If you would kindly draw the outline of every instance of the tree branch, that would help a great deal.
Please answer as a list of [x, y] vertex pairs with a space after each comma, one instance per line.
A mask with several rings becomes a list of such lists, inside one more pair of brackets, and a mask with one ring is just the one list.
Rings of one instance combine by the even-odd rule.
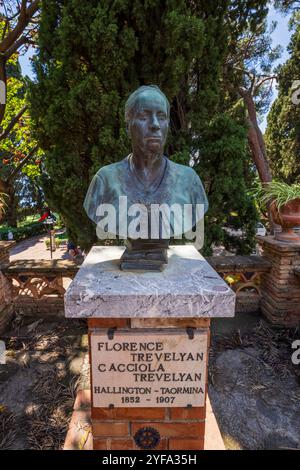
[[27, 163], [32, 157], [38, 148], [38, 145], [36, 145], [22, 161], [13, 171], [9, 176], [6, 181], [8, 183], [12, 182], [17, 175], [20, 171]]
[[23, 45], [27, 42], [27, 40], [26, 36], [23, 36], [15, 42], [5, 53], [4, 55], [6, 60], [7, 60]]
[[252, 73], [251, 73], [247, 70], [243, 68], [239, 67], [234, 67], [235, 70], [240, 72], [244, 74], [248, 77], [251, 82], [252, 82], [254, 77]]
[[24, 113], [27, 109], [28, 107], [26, 104], [19, 112], [10, 122], [7, 127], [0, 135], [0, 141], [6, 138], [7, 136], [11, 131]]
[[273, 79], [277, 80], [278, 78], [275, 74], [274, 76], [270, 76], [266, 77], [259, 82], [255, 87], [254, 89], [254, 93], [256, 94], [260, 87], [266, 82], [270, 80], [275, 80]]
[[0, 84], [2, 88], [4, 83], [4, 91], [3, 102], [0, 102], [0, 123], [1, 123], [4, 117], [5, 110], [6, 106], [7, 88], [7, 84], [6, 65], [6, 61], [3, 55], [2, 56], [0, 52], [0, 82], [4, 82]]
[[40, 0], [35, 0], [26, 8], [27, 4], [27, 0], [22, 0], [18, 21], [14, 29], [8, 33], [8, 34], [0, 43], [0, 53], [5, 53], [15, 42], [23, 32], [33, 16], [38, 10], [40, 5]]

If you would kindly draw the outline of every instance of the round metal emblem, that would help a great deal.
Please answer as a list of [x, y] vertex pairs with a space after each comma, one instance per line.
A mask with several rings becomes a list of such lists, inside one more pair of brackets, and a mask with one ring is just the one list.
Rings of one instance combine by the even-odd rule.
[[154, 449], [160, 442], [160, 436], [159, 432], [155, 429], [151, 427], [146, 427], [139, 429], [134, 436], [134, 440], [138, 448], [146, 450], [149, 449]]

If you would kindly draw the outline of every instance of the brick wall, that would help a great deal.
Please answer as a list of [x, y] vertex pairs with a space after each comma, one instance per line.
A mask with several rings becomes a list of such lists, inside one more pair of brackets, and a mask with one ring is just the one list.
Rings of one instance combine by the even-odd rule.
[[295, 271], [300, 265], [300, 245], [296, 244], [281, 242], [274, 239], [274, 237], [257, 237], [262, 246], [264, 258], [270, 262], [272, 266], [271, 270], [262, 276], [261, 290], [262, 294], [261, 305], [261, 310], [264, 317], [274, 325], [289, 327], [296, 327], [300, 326], [300, 280]]
[[[163, 407], [159, 408], [99, 408], [93, 406], [93, 399], [92, 401], [91, 414], [94, 449], [99, 450], [122, 450], [131, 449], [138, 450], [134, 438], [137, 431], [145, 427], [151, 427], [160, 433], [160, 443], [154, 450], [203, 450], [204, 444], [206, 407], [180, 408]], [[151, 328], [200, 328], [209, 334], [210, 324], [210, 319], [129, 319], [88, 319], [89, 335], [99, 328], [141, 328], [141, 332]], [[205, 397], [207, 393], [207, 374], [206, 377], [206, 384]]]
[[29, 316], [35, 315], [39, 318], [54, 317], [60, 317], [64, 318], [64, 301], [62, 297], [56, 296], [37, 299], [25, 296], [20, 296], [15, 299], [14, 304], [14, 309], [15, 313], [24, 315]]
[[0, 268], [4, 266], [5, 265], [9, 264], [9, 252], [12, 247], [15, 243], [16, 242], [0, 241]]

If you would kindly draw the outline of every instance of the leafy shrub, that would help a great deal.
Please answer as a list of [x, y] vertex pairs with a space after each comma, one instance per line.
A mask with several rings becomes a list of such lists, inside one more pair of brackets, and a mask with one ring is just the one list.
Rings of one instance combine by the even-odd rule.
[[41, 222], [34, 222], [26, 225], [20, 226], [22, 227], [15, 228], [7, 226], [8, 227], [0, 227], [0, 236], [1, 240], [8, 240], [8, 233], [12, 231], [14, 241], [19, 241], [33, 236], [41, 234], [46, 232], [46, 228], [45, 225]]
[[[63, 245], [66, 245], [67, 241], [66, 239], [59, 239], [55, 237], [55, 242], [56, 248], [58, 248]], [[45, 239], [45, 244], [48, 250], [49, 248], [50, 250], [50, 239]]]

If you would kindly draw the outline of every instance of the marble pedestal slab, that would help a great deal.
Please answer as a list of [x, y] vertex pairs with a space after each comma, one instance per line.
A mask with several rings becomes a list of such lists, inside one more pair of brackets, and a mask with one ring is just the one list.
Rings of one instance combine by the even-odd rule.
[[162, 272], [124, 272], [119, 269], [119, 261], [124, 251], [123, 247], [114, 246], [110, 247], [95, 246], [91, 250], [67, 291], [65, 295], [65, 316], [72, 318], [198, 318], [233, 317], [235, 309], [235, 294], [222, 279], [192, 245], [171, 246], [168, 251], [168, 257], [169, 261]]
[[[235, 309], [235, 294], [192, 245], [170, 247], [168, 254], [169, 261], [162, 272], [124, 272], [119, 269], [120, 258], [125, 249], [121, 247], [93, 247], [70, 286], [65, 295], [65, 313], [68, 318], [87, 318], [89, 338], [91, 405], [91, 424], [94, 450], [135, 450], [141, 447], [143, 433], [156, 433], [154, 450], [203, 450], [204, 445], [207, 411], [206, 404], [208, 372], [207, 368], [210, 331], [210, 319], [214, 317], [233, 317]], [[130, 354], [131, 359], [126, 360], [123, 350], [144, 351], [148, 344], [160, 348], [157, 354]], [[206, 345], [192, 353], [192, 346], [189, 342], [200, 335]], [[115, 342], [119, 349], [113, 358], [103, 353], [102, 346], [111, 351]], [[181, 361], [194, 361], [191, 373], [187, 373], [188, 365], [177, 363], [182, 356]], [[196, 386], [202, 360], [201, 387]], [[143, 392], [149, 389], [151, 393], [143, 398]], [[95, 346], [92, 339], [99, 338]], [[180, 340], [184, 341], [184, 346], [180, 347]], [[180, 395], [183, 401], [177, 400]], [[171, 378], [175, 385], [171, 386]], [[153, 399], [155, 393], [158, 400]]]

